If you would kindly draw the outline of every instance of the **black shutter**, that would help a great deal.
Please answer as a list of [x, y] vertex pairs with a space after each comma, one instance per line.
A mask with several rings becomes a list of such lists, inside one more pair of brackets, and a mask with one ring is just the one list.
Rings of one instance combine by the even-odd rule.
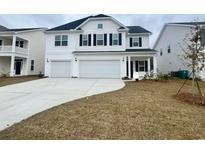
[[93, 34], [93, 45], [96, 46], [96, 34]]
[[122, 45], [122, 35], [123, 34], [119, 33], [119, 45]]
[[107, 34], [104, 34], [104, 46], [107, 46]]
[[139, 47], [142, 47], [142, 39], [143, 38], [139, 37]]
[[109, 37], [109, 43], [111, 47], [112, 45], [112, 34], [110, 32]]
[[148, 62], [149, 61], [145, 60], [145, 72], [148, 72]]
[[135, 66], [136, 70], [135, 68], [136, 72], [138, 72], [138, 61], [135, 61]]
[[201, 36], [202, 34], [201, 38], [201, 42], [202, 46], [205, 46], [205, 29], [202, 29], [202, 31]]
[[88, 34], [88, 46], [91, 46], [91, 34]]
[[132, 47], [132, 37], [130, 37], [130, 47]]
[[79, 45], [82, 46], [82, 34], [80, 34]]

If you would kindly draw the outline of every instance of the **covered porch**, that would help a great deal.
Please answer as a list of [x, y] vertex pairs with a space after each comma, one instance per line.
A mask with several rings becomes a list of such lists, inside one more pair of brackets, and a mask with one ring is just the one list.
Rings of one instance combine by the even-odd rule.
[[13, 55], [11, 56], [0, 56], [0, 76], [11, 76], [9, 77], [16, 76], [20, 76], [27, 75], [28, 63], [28, 58], [24, 57], [21, 57]]
[[145, 77], [145, 75], [151, 76], [152, 75], [156, 75], [157, 71], [157, 63], [156, 56], [155, 54], [153, 55], [131, 55], [126, 57], [126, 75], [129, 79], [133, 79], [134, 78], [134, 74], [138, 74], [139, 75], [139, 79], [141, 79]]

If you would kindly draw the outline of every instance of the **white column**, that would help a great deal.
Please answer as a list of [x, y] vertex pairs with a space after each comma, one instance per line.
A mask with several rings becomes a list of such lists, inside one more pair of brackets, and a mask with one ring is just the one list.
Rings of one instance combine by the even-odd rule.
[[27, 40], [28, 45], [27, 46], [27, 55], [26, 64], [25, 62], [26, 66], [25, 75], [29, 75], [30, 67], [29, 69], [30, 60], [32, 59], [29, 58], [30, 50], [30, 42], [31, 41]]
[[14, 62], [15, 58], [13, 54], [11, 57], [10, 73], [10, 76], [14, 76]]
[[12, 46], [12, 52], [15, 52], [16, 40], [16, 35], [13, 35]]
[[157, 60], [156, 56], [153, 56], [153, 71], [155, 75], [157, 72]]
[[148, 65], [147, 63], [148, 67], [148, 73], [150, 76], [150, 58], [148, 58]]
[[128, 78], [131, 78], [131, 58], [132, 57], [128, 56]]

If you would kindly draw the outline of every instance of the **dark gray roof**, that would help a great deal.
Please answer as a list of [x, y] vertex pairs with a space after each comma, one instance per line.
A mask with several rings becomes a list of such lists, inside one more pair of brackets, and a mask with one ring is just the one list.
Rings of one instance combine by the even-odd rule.
[[103, 14], [100, 14], [95, 16], [90, 16], [77, 20], [74, 21], [60, 26], [58, 26], [48, 30], [46, 31], [53, 31], [64, 30], [68, 30], [75, 29], [76, 28], [88, 19], [91, 18], [96, 18], [111, 17]]
[[125, 26], [129, 29], [129, 33], [151, 33], [151, 32], [139, 26]]
[[25, 31], [29, 30], [42, 29], [40, 28], [18, 28], [16, 29], [8, 29], [0, 30], [2, 32], [14, 32]]
[[141, 52], [158, 52], [156, 50], [147, 48], [148, 49], [127, 49], [124, 51], [75, 51], [72, 53], [123, 53], [132, 52], [136, 52], [140, 53]]
[[201, 25], [205, 25], [205, 22], [177, 22], [173, 23], [168, 23], [171, 24], [175, 24], [188, 25], [194, 25], [198, 24]]
[[7, 27], [0, 25], [0, 31], [8, 29]]

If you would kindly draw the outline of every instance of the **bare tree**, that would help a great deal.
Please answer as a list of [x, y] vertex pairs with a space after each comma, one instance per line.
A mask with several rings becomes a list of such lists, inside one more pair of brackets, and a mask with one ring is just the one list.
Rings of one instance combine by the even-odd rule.
[[[203, 104], [203, 97], [197, 78], [197, 74], [204, 69], [205, 65], [204, 64], [205, 57], [204, 46], [204, 42], [205, 36], [203, 36], [204, 32], [204, 30], [202, 26], [197, 22], [194, 22], [194, 24], [190, 31], [191, 31], [190, 35], [188, 35], [184, 38], [182, 46], [180, 43], [180, 45], [183, 52], [183, 53], [181, 56], [182, 60], [183, 60], [185, 65], [191, 72], [189, 75], [189, 79], [191, 76], [192, 80], [192, 91], [193, 97], [196, 93], [196, 89], [198, 90], [200, 97], [201, 95], [202, 102]], [[178, 91], [177, 94], [177, 96], [185, 84], [187, 80], [185, 80], [183, 84]]]

